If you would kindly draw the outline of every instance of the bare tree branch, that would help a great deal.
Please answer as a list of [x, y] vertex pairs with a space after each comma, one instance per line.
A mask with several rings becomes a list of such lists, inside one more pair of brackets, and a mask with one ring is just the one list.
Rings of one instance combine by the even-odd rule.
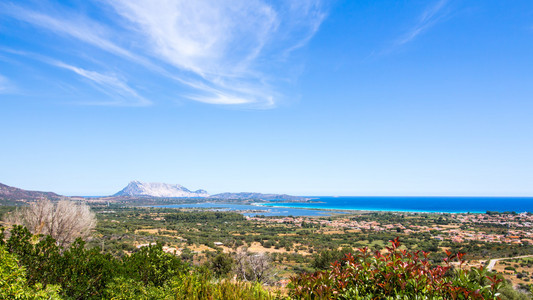
[[85, 238], [89, 236], [96, 223], [96, 219], [95, 215], [87, 204], [78, 204], [72, 201], [64, 200], [54, 203], [49, 200], [41, 200], [32, 203], [28, 206], [7, 215], [5, 222], [12, 224], [18, 224], [27, 227], [32, 233], [37, 234], [51, 235], [57, 242], [61, 246], [66, 246], [73, 242], [77, 237]]
[[236, 253], [235, 258], [235, 267], [234, 271], [238, 278], [247, 281], [269, 282], [271, 275], [271, 261], [269, 256], [265, 253], [256, 254], [243, 251]]

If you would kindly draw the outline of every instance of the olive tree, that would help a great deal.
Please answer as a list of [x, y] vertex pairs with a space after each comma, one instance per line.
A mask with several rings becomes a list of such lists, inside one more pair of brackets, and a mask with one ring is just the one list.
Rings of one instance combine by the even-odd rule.
[[34, 234], [50, 235], [57, 241], [58, 245], [63, 247], [69, 245], [77, 238], [87, 238], [96, 224], [96, 219], [95, 215], [87, 204], [64, 200], [53, 202], [49, 200], [40, 200], [30, 204], [29, 206], [19, 209], [7, 215], [6, 222], [12, 224], [17, 224], [25, 226]]

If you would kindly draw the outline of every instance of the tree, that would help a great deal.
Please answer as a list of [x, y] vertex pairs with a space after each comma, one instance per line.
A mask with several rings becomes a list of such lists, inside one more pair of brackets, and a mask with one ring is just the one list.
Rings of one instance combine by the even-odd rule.
[[209, 265], [210, 269], [214, 272], [214, 274], [220, 277], [221, 276], [226, 276], [232, 269], [234, 262], [233, 258], [229, 255], [224, 253], [220, 253], [210, 260]]
[[59, 246], [63, 247], [69, 245], [77, 238], [84, 238], [89, 236], [96, 223], [96, 219], [95, 215], [90, 209], [88, 205], [66, 200], [59, 201], [54, 203], [49, 200], [41, 200], [32, 203], [28, 206], [11, 213], [7, 215], [6, 222], [13, 224], [19, 224], [25, 226], [34, 234], [50, 235], [55, 239]]
[[271, 276], [270, 270], [272, 269], [270, 257], [265, 253], [261, 253], [257, 254], [244, 252], [238, 252], [235, 256], [235, 272], [238, 277], [243, 280], [247, 281], [268, 282]]

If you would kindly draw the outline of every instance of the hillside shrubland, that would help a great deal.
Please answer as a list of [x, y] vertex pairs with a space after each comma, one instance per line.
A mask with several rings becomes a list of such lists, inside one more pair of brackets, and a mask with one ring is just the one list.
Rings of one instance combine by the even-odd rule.
[[[143, 247], [128, 256], [115, 257], [96, 248], [88, 248], [80, 238], [67, 248], [59, 247], [51, 236], [35, 236], [22, 226], [13, 226], [6, 235], [3, 228], [0, 238], [0, 282], [2, 299], [245, 299], [499, 299], [518, 299], [518, 294], [502, 295], [499, 290], [505, 290], [505, 283], [498, 277], [481, 268], [466, 269], [461, 267], [463, 254], [448, 253], [442, 265], [432, 265], [427, 258], [427, 253], [401, 250], [397, 239], [384, 251], [371, 252], [363, 248], [352, 254], [346, 254], [344, 260], [335, 262], [328, 270], [300, 274], [293, 276], [287, 288], [263, 285], [255, 278], [249, 281], [229, 279], [226, 258], [221, 254], [213, 259], [209, 265], [197, 266], [186, 263], [176, 256], [163, 251], [161, 244]], [[460, 264], [455, 268], [450, 264], [455, 259]]]

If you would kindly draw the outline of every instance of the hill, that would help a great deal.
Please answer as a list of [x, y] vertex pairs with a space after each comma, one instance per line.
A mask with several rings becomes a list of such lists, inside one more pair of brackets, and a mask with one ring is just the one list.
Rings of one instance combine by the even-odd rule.
[[117, 193], [112, 196], [124, 196], [133, 197], [138, 196], [145, 197], [168, 198], [201, 198], [210, 197], [206, 190], [201, 190], [192, 191], [178, 184], [154, 183], [149, 183], [137, 181], [131, 181], [126, 187]]
[[110, 197], [120, 197], [124, 199], [131, 198], [203, 198], [211, 200], [255, 200], [274, 201], [278, 200], [293, 201], [304, 201], [308, 199], [302, 197], [283, 194], [266, 194], [250, 192], [228, 193], [230, 192], [211, 195], [206, 191], [202, 189], [192, 191], [183, 186], [178, 184], [158, 183], [149, 183], [137, 181], [131, 181], [131, 182], [123, 189]]
[[0, 204], [5, 205], [20, 205], [29, 202], [44, 198], [52, 200], [59, 200], [65, 197], [52, 192], [32, 191], [22, 189], [13, 187], [0, 183]]
[[261, 200], [270, 201], [274, 200], [297, 201], [304, 201], [309, 199], [302, 197], [283, 194], [267, 194], [247, 192], [242, 192], [238, 193], [222, 193], [213, 195], [209, 198], [225, 200]]

